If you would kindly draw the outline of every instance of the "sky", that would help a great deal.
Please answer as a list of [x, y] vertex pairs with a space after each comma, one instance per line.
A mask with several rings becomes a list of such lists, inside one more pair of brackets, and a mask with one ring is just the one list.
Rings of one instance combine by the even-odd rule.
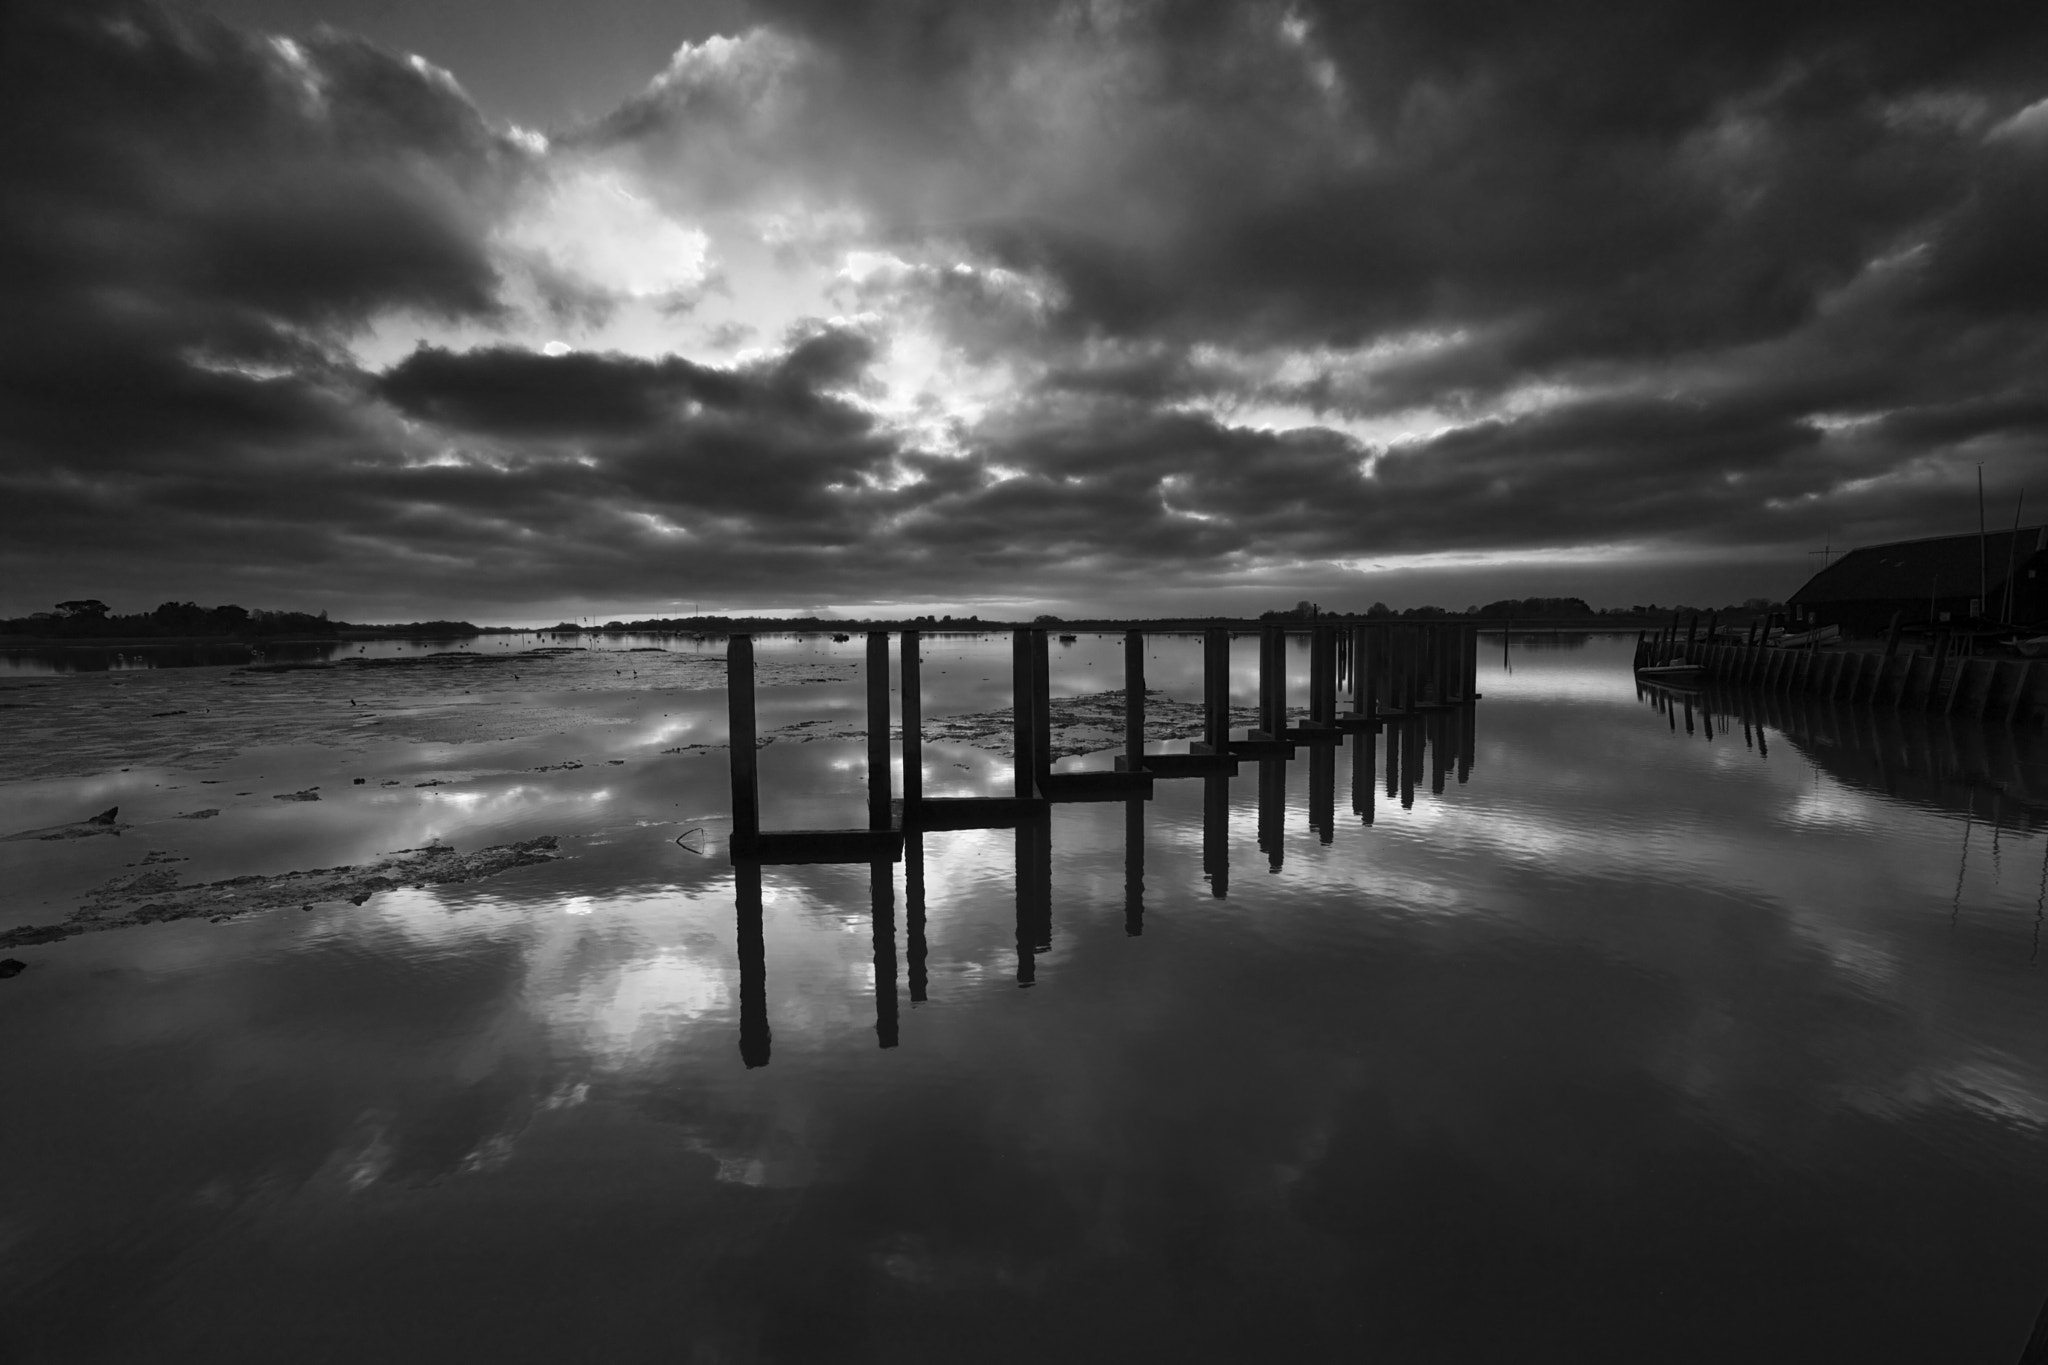
[[1977, 529], [1980, 473], [1992, 525], [2048, 519], [2048, 10], [2026, 3], [1629, 3], [1421, 0], [1267, 3], [1004, 0], [433, 0], [14, 0], [0, 32], [0, 614], [94, 596], [125, 612], [183, 599], [383, 620], [458, 616], [490, 624], [707, 612], [1185, 614], [1579, 595], [1599, 606], [1787, 597], [1833, 547]]

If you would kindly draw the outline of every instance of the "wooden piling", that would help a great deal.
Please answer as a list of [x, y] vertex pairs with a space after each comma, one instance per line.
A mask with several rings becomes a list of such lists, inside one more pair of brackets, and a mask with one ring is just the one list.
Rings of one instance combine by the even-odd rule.
[[921, 634], [915, 630], [904, 630], [900, 638], [900, 677], [899, 684], [902, 743], [902, 785], [904, 805], [907, 813], [922, 800], [922, 771], [923, 751], [921, 719]]
[[1271, 740], [1284, 739], [1286, 731], [1286, 636], [1284, 630], [1276, 625], [1262, 628], [1260, 643], [1259, 697], [1260, 731]]
[[1229, 721], [1228, 708], [1229, 686], [1229, 634], [1225, 628], [1210, 628], [1205, 632], [1204, 669], [1204, 738], [1210, 752], [1219, 755], [1227, 753]]
[[1311, 628], [1309, 639], [1310, 663], [1309, 719], [1312, 725], [1325, 725], [1334, 722], [1334, 689], [1331, 674], [1333, 658], [1333, 633], [1330, 627], [1319, 624]]
[[1143, 767], [1145, 736], [1145, 707], [1146, 693], [1144, 643], [1143, 631], [1127, 629], [1124, 642], [1125, 706], [1125, 747], [1126, 769], [1135, 772]]
[[1035, 628], [1031, 633], [1032, 694], [1034, 785], [1043, 781], [1051, 772], [1051, 734], [1049, 688], [1049, 645], [1047, 631]]
[[733, 828], [732, 845], [736, 853], [747, 849], [760, 833], [758, 766], [755, 705], [753, 637], [747, 633], [729, 637], [727, 650], [728, 746], [732, 793]]
[[1014, 793], [1019, 799], [1036, 797], [1035, 778], [1037, 763], [1033, 752], [1034, 722], [1034, 676], [1028, 628], [1018, 628], [1013, 633], [1013, 715]]
[[866, 660], [868, 789], [869, 793], [869, 829], [880, 830], [890, 829], [892, 790], [890, 763], [889, 684], [889, 636], [887, 631], [872, 631], [867, 634]]

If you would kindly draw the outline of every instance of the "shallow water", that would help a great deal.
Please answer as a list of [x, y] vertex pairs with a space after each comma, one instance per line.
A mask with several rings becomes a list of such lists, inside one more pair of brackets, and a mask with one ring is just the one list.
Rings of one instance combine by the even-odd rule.
[[[1388, 743], [1159, 787], [1151, 803], [1060, 806], [1045, 830], [927, 834], [902, 865], [766, 869], [758, 978], [744, 968], [722, 749], [716, 656], [654, 660], [644, 680], [590, 656], [466, 675], [446, 714], [500, 718], [472, 736], [393, 680], [370, 729], [0, 783], [0, 833], [122, 805], [118, 837], [0, 843], [0, 927], [57, 919], [87, 888], [152, 855], [196, 879], [329, 865], [438, 840], [466, 848], [551, 832], [567, 856], [477, 882], [217, 924], [188, 920], [9, 951], [30, 966], [0, 990], [0, 1361], [579, 1360], [1155, 1359], [2013, 1361], [2048, 1290], [2048, 1003], [2039, 944], [2048, 889], [2048, 752], [2035, 734], [1734, 696], [1638, 693], [1621, 637], [1492, 648], [1463, 775], [1441, 730], [1388, 781]], [[858, 823], [865, 812], [859, 641], [763, 637], [764, 815], [769, 826]], [[240, 680], [235, 715], [330, 716], [336, 676], [193, 669], [135, 679], [45, 678], [8, 697], [56, 738], [146, 722], [170, 698]], [[1006, 704], [1006, 638], [927, 639], [927, 715]], [[957, 743], [927, 750], [927, 790], [1007, 792], [1004, 755]], [[1052, 647], [1056, 694], [1121, 686], [1119, 639]], [[1151, 685], [1193, 700], [1198, 641], [1154, 640]], [[1239, 702], [1252, 698], [1255, 641], [1233, 653]]]

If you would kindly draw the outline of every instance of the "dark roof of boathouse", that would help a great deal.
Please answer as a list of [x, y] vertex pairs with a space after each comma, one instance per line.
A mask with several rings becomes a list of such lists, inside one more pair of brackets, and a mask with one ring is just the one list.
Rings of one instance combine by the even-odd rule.
[[[1820, 571], [1788, 600], [1792, 604], [1856, 601], [1926, 600], [1932, 594], [1946, 599], [1976, 597], [1980, 571], [1980, 536], [1974, 533], [1896, 542], [1853, 549]], [[2024, 565], [2039, 550], [2048, 549], [2048, 525], [1994, 532], [1984, 536], [1983, 565], [1990, 590], [1997, 591], [2006, 581], [2009, 564]], [[2014, 537], [2018, 540], [2017, 555], [2013, 556]]]

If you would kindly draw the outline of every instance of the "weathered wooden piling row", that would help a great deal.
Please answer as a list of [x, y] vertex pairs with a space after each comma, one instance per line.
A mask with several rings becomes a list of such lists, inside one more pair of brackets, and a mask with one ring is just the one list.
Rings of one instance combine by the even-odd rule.
[[[890, 735], [890, 657], [888, 632], [869, 632], [866, 643], [868, 818], [866, 829], [761, 829], [753, 637], [732, 635], [728, 649], [728, 707], [734, 823], [732, 857], [758, 863], [894, 861], [902, 856], [905, 831], [1021, 826], [1044, 816], [1051, 802], [1146, 799], [1157, 777], [1231, 777], [1240, 757], [1282, 762], [1295, 756], [1295, 745], [1334, 746], [1350, 731], [1370, 735], [1381, 723], [1468, 705], [1476, 696], [1476, 635], [1463, 623], [1314, 624], [1309, 631], [1308, 716], [1289, 726], [1286, 699], [1288, 631], [1267, 626], [1259, 636], [1259, 726], [1240, 740], [1230, 739], [1230, 630], [1206, 630], [1203, 642], [1203, 737], [1184, 754], [1145, 753], [1144, 633], [1125, 634], [1124, 750], [1111, 771], [1053, 772], [1048, 632], [1024, 627], [1012, 633], [1014, 796], [993, 798], [927, 797], [924, 793], [920, 634], [906, 630], [900, 639], [902, 797], [894, 800]], [[1396, 756], [1400, 755], [1404, 798], [1410, 803], [1426, 747], [1442, 771], [1469, 772], [1469, 716], [1466, 726], [1447, 724], [1389, 742], [1390, 797]], [[1323, 806], [1334, 808], [1334, 790], [1312, 781]], [[1340, 692], [1349, 689], [1350, 709], [1340, 709]]]
[[2048, 668], [2042, 661], [1974, 656], [1955, 657], [1947, 633], [1936, 637], [1931, 654], [1800, 646], [1697, 642], [1674, 653], [1666, 641], [1638, 641], [1637, 664], [1676, 657], [1700, 667], [1707, 678], [1717, 683], [1757, 688], [1769, 692], [1810, 694], [1825, 699], [1894, 710], [1916, 711], [1998, 722], [2036, 724], [2048, 718]]

